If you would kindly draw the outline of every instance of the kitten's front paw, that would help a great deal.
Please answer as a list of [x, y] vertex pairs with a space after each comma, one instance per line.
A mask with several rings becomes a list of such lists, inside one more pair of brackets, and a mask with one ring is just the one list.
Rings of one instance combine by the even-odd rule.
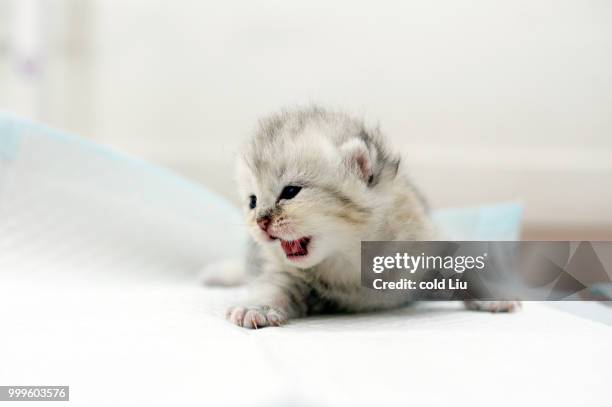
[[236, 306], [229, 309], [226, 316], [228, 320], [234, 324], [245, 328], [256, 329], [268, 326], [279, 326], [287, 323], [288, 319], [286, 313], [280, 310], [267, 306]]
[[493, 312], [512, 312], [516, 311], [521, 308], [521, 301], [494, 301], [472, 300], [468, 300], [464, 302], [466, 308], [472, 310], [484, 311]]

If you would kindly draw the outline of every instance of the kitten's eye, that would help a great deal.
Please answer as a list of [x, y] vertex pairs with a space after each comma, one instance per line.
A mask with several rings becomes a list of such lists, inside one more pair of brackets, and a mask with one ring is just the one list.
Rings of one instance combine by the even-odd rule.
[[279, 199], [291, 199], [295, 197], [300, 191], [303, 188], [299, 186], [293, 186], [289, 185], [289, 186], [284, 187], [279, 197]]
[[256, 207], [257, 199], [255, 195], [250, 195], [249, 200], [249, 205], [250, 209], [254, 209]]

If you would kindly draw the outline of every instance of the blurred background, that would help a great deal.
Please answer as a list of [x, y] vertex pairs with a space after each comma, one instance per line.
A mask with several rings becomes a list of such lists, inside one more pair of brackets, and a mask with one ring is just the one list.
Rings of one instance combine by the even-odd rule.
[[52, 125], [171, 168], [234, 201], [233, 162], [236, 150], [254, 127], [258, 117], [284, 106], [313, 102], [350, 111], [381, 127], [403, 153], [414, 178], [437, 208], [515, 200], [526, 204], [525, 239], [612, 239], [612, 2], [605, 0], [519, 0], [510, 2], [434, 0], [369, 2], [342, 0], [277, 1], [43, 0], [0, 0], [0, 109]]

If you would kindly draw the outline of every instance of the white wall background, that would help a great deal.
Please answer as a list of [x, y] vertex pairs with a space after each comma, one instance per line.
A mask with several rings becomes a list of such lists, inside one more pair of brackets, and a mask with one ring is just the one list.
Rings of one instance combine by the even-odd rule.
[[[233, 153], [254, 126], [257, 117], [287, 104], [314, 102], [350, 110], [381, 126], [403, 152], [415, 178], [437, 207], [517, 199], [526, 203], [528, 224], [575, 228], [602, 228], [612, 231], [612, 3], [606, 0], [430, 1], [292, 1], [30, 0], [0, 0], [0, 41], [0, 107], [42, 120], [174, 168], [233, 198]], [[24, 1], [44, 10], [40, 73], [24, 74], [14, 34], [24, 28], [8, 28]]]

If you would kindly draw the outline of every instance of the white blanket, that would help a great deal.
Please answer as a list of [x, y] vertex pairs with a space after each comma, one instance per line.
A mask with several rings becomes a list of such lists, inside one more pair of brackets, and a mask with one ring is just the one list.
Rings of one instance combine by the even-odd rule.
[[458, 305], [446, 303], [428, 304], [382, 313], [347, 316], [316, 317], [294, 321], [287, 326], [250, 331], [230, 325], [222, 318], [226, 306], [240, 300], [244, 293], [242, 289], [205, 289], [190, 281], [97, 281], [54, 278], [54, 270], [47, 270], [42, 280], [33, 272], [3, 282], [0, 288], [2, 332], [0, 339], [0, 384], [70, 385], [70, 404], [82, 406], [134, 405], [263, 406], [369, 406], [394, 405], [441, 406], [456, 405], [475, 406], [502, 405], [610, 406], [610, 384], [612, 331], [606, 326], [556, 311], [539, 304], [528, 303], [520, 313], [500, 315], [463, 311]]
[[235, 210], [176, 177], [135, 160], [125, 160], [91, 145], [59, 134], [50, 137], [47, 129], [0, 120], [0, 371], [0, 385], [70, 385], [69, 406], [143, 405], [208, 406], [396, 406], [500, 405], [611, 406], [612, 330], [607, 326], [565, 314], [534, 303], [515, 315], [496, 315], [464, 311], [456, 304], [430, 304], [383, 313], [312, 318], [293, 321], [286, 327], [250, 331], [233, 326], [223, 319], [226, 306], [239, 302], [245, 291], [205, 289], [197, 284], [194, 274], [208, 260], [240, 255], [241, 221]]

